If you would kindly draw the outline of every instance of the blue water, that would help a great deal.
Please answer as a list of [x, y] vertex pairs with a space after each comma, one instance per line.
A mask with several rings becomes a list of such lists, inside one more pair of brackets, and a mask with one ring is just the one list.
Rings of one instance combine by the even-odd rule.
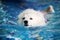
[[[50, 0], [43, 1], [45, 0], [3, 0], [1, 5], [0, 6], [0, 39], [3, 40], [60, 40], [60, 1], [58, 0], [54, 0], [56, 1], [52, 0], [48, 1]], [[47, 26], [46, 26], [42, 28], [37, 27], [35, 28], [27, 28], [23, 26], [17, 24], [17, 18], [18, 14], [22, 12], [24, 10], [28, 8], [32, 8], [36, 10], [42, 10], [46, 9], [49, 5], [53, 5], [55, 12], [56, 13], [52, 13], [51, 17], [48, 22]], [[1, 17], [1, 15], [2, 15], [2, 16]]]

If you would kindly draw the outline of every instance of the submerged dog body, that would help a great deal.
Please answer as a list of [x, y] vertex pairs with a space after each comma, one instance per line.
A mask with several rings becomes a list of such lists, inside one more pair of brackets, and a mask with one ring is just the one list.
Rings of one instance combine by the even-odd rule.
[[30, 27], [34, 26], [32, 27], [41, 26], [45, 26], [46, 25], [46, 21], [45, 16], [48, 12], [53, 12], [54, 11], [52, 7], [53, 6], [49, 6], [50, 8], [46, 11], [37, 11], [33, 9], [28, 9], [24, 10], [21, 14], [18, 15], [18, 24], [21, 25]]

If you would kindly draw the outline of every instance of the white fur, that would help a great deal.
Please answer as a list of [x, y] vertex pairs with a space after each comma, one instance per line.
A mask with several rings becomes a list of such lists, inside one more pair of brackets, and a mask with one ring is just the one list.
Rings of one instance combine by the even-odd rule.
[[[18, 16], [19, 19], [18, 22], [20, 25], [24, 25], [23, 21], [25, 21], [21, 19], [24, 17], [26, 18], [24, 19], [29, 21], [28, 22], [29, 27], [34, 26], [34, 27], [37, 26], [42, 26], [46, 25], [44, 16], [42, 12], [36, 11], [32, 9], [27, 9], [25, 10], [20, 14]], [[32, 20], [28, 19], [31, 18], [30, 17], [34, 19]]]
[[[31, 27], [34, 26], [32, 27], [41, 26], [39, 27], [44, 26], [46, 25], [46, 22], [44, 21], [46, 21], [44, 16], [46, 16], [44, 14], [48, 12], [37, 11], [33, 9], [28, 9], [24, 10], [21, 14], [18, 15], [18, 23], [19, 25], [23, 25], [24, 26], [24, 20], [26, 20], [28, 21], [28, 25], [30, 26], [27, 27]], [[22, 19], [24, 16], [25, 18], [23, 21]], [[34, 19], [30, 20], [30, 17]], [[51, 7], [50, 5], [51, 9], [53, 8]], [[52, 9], [52, 11], [53, 11], [53, 10]]]

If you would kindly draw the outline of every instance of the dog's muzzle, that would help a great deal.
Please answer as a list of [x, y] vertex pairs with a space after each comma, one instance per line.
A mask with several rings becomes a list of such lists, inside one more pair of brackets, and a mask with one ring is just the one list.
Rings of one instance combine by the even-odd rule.
[[28, 26], [28, 21], [26, 19], [24, 22], [24, 26]]

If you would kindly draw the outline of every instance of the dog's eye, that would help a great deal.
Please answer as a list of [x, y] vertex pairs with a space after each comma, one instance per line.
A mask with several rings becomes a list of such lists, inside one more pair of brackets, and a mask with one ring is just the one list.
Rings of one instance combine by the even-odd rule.
[[32, 18], [29, 19], [32, 20]]
[[24, 20], [25, 18], [26, 17], [21, 18]]

